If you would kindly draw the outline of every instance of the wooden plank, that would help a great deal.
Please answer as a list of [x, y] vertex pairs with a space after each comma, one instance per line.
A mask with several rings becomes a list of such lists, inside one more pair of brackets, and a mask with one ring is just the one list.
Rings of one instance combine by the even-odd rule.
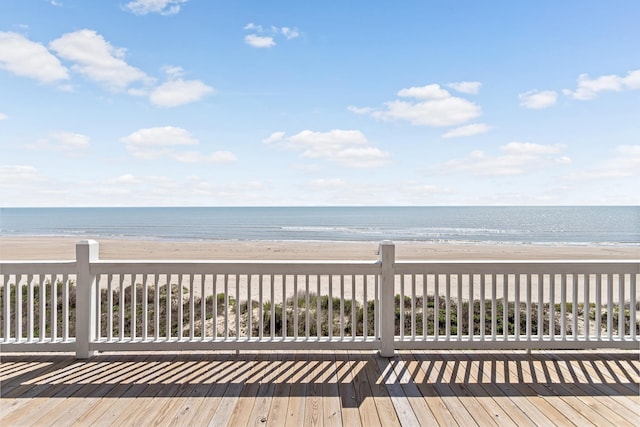
[[360, 355], [360, 352], [349, 351], [350, 372], [361, 421], [363, 426], [382, 426], [383, 423], [378, 413], [372, 393], [372, 389], [370, 385], [369, 379], [365, 370], [366, 363]]
[[304, 380], [307, 374], [308, 356], [305, 352], [295, 352], [295, 370], [291, 378], [292, 383], [290, 389], [290, 394], [287, 409], [287, 413], [286, 426], [293, 426], [295, 427], [303, 425], [304, 421], [305, 409], [306, 382]]
[[308, 426], [323, 426], [322, 391], [322, 356], [316, 353], [309, 356], [309, 364], [307, 368], [306, 381], [306, 392], [304, 416], [304, 420], [303, 425]]
[[248, 425], [260, 426], [269, 422], [268, 418], [270, 406], [275, 388], [275, 384], [279, 375], [281, 374], [281, 360], [279, 359], [280, 353], [276, 352], [271, 352], [269, 356], [269, 364], [264, 377], [261, 381], [258, 391], [256, 395], [254, 404], [249, 417]]
[[342, 419], [345, 426], [358, 426], [362, 425], [361, 422], [355, 390], [353, 385], [350, 371], [351, 367], [350, 362], [348, 358], [348, 354], [342, 352], [336, 356], [337, 373], [338, 387], [342, 411]]
[[322, 385], [323, 407], [323, 424], [326, 426], [343, 426], [342, 414], [338, 384], [337, 370], [335, 354], [332, 352], [323, 355], [323, 370]]
[[208, 425], [222, 400], [228, 386], [232, 378], [233, 373], [242, 368], [244, 361], [238, 360], [234, 356], [227, 353], [217, 353], [211, 363], [208, 374], [204, 376], [201, 381], [201, 385], [200, 394], [192, 396], [183, 406], [178, 413], [178, 416], [172, 421], [171, 425], [184, 426], [195, 426]]
[[397, 358], [399, 362], [395, 365], [394, 370], [397, 380], [402, 388], [406, 397], [416, 416], [420, 425], [433, 425], [437, 424], [437, 420], [428, 406], [426, 401], [420, 392], [414, 380], [410, 363], [415, 362], [410, 354], [406, 352], [399, 352]]
[[281, 351], [282, 362], [279, 375], [278, 376], [273, 391], [273, 395], [267, 418], [270, 425], [279, 426], [285, 425], [287, 417], [287, 410], [289, 399], [291, 385], [289, 381], [291, 373], [295, 367], [295, 362], [291, 356], [285, 352]]
[[234, 426], [240, 426], [249, 425], [250, 417], [261, 383], [264, 377], [268, 372], [270, 360], [262, 355], [258, 355], [256, 360], [252, 368], [238, 397], [237, 402], [229, 420], [227, 425]]
[[21, 405], [12, 405], [9, 411], [5, 412], [3, 407], [3, 424], [10, 425], [18, 425], [27, 423], [31, 423], [34, 418], [38, 418], [42, 413], [46, 413], [64, 400], [63, 398], [73, 393], [83, 385], [73, 380], [75, 379], [82, 380], [96, 368], [96, 362], [91, 363], [83, 363], [70, 365], [68, 370], [65, 366], [62, 371], [58, 371], [47, 376], [42, 380], [47, 383], [46, 387], [43, 387], [38, 395], [32, 396]]
[[[419, 361], [426, 362], [430, 361], [429, 368], [425, 367], [423, 362], [421, 366], [425, 373], [425, 379], [431, 386], [436, 394], [441, 397], [442, 401], [450, 415], [457, 425], [468, 426], [478, 425], [475, 420], [473, 414], [468, 411], [465, 405], [450, 385], [454, 379], [446, 377], [451, 375], [451, 369], [447, 369], [447, 365], [452, 364], [449, 360], [438, 353], [430, 354], [426, 354], [422, 352], [413, 352], [412, 355]], [[436, 416], [435, 407], [434, 409], [434, 416]], [[438, 418], [442, 419], [439, 413]]]
[[[106, 363], [102, 362], [97, 366], [88, 368], [86, 375], [69, 380], [72, 384], [65, 383], [57, 385], [44, 403], [38, 407], [37, 412], [34, 416], [29, 417], [29, 422], [33, 425], [59, 425], [63, 423], [69, 423], [73, 416], [67, 417], [67, 414], [72, 411], [79, 414], [81, 409], [78, 404], [81, 399], [78, 397], [85, 394], [102, 382], [103, 378], [109, 378], [110, 376], [119, 375], [122, 368], [123, 362], [112, 362]], [[104, 390], [106, 393], [107, 389], [105, 386]]]
[[457, 355], [455, 351], [451, 354], [457, 357], [465, 357], [471, 361], [473, 368], [470, 379], [476, 383], [484, 391], [483, 395], [492, 397], [505, 411], [517, 426], [535, 426], [547, 419], [543, 413], [526, 398], [513, 392], [509, 383], [505, 381], [504, 377], [500, 374], [492, 372], [491, 363], [487, 363], [489, 358], [485, 355], [476, 353]]
[[464, 372], [458, 369], [457, 381], [475, 395], [477, 400], [493, 418], [496, 423], [502, 426], [510, 425], [515, 426], [533, 426], [536, 424], [528, 417], [522, 411], [514, 402], [507, 398], [501, 390], [493, 384], [489, 383], [484, 383], [481, 381], [482, 377], [477, 359], [482, 356], [476, 353], [458, 352], [451, 351], [447, 354], [460, 362], [465, 368]]
[[636, 424], [629, 421], [636, 417], [638, 413], [634, 413], [619, 405], [615, 405], [615, 401], [610, 400], [609, 398], [587, 383], [574, 382], [567, 367], [560, 364], [551, 356], [547, 355], [547, 365], [551, 365], [554, 369], [549, 369], [550, 375], [553, 382], [559, 383], [566, 392], [574, 396], [585, 405], [586, 405], [597, 414], [591, 419], [597, 424], [604, 424], [620, 426], [631, 426]]
[[635, 419], [639, 414], [640, 406], [624, 396], [620, 395], [620, 390], [607, 383], [598, 382], [598, 378], [593, 378], [587, 370], [582, 360], [578, 361], [572, 361], [567, 358], [554, 353], [549, 355], [559, 365], [559, 369], [563, 372], [566, 378], [571, 378], [574, 382], [579, 384], [582, 390], [592, 396], [598, 396], [600, 402], [617, 414], [629, 420]]
[[419, 421], [411, 405], [407, 399], [403, 389], [399, 382], [394, 367], [399, 363], [397, 355], [393, 358], [377, 357], [376, 361], [384, 383], [401, 425], [408, 426], [419, 425]]
[[400, 426], [400, 422], [394, 408], [393, 404], [386, 388], [381, 374], [378, 368], [375, 358], [380, 356], [367, 352], [361, 352], [356, 355], [357, 359], [364, 362], [364, 373], [366, 374], [373, 398], [375, 407], [379, 418], [382, 424], [386, 426]]
[[[438, 394], [430, 378], [429, 374], [433, 372], [434, 360], [425, 361], [421, 359], [422, 354], [419, 356], [412, 352], [411, 355], [413, 360], [409, 363], [408, 368], [413, 378], [415, 383], [436, 420], [436, 424], [442, 426], [458, 426], [458, 424], [444, 402], [443, 397]], [[439, 377], [436, 374], [434, 378]]]
[[563, 399], [556, 389], [557, 386], [545, 382], [543, 377], [544, 371], [535, 365], [539, 365], [539, 360], [534, 357], [513, 353], [507, 356], [513, 360], [522, 362], [519, 365], [525, 375], [526, 381], [530, 380], [529, 386], [540, 396], [572, 423], [576, 425], [584, 426], [593, 425], [590, 419], [574, 408], [568, 401], [575, 403], [572, 399]]
[[250, 373], [256, 362], [256, 353], [252, 352], [240, 355], [237, 359], [242, 362], [241, 367], [226, 377], [227, 385], [224, 395], [215, 412], [209, 421], [209, 426], [217, 426], [230, 425], [229, 422], [240, 396], [240, 394], [245, 385]]
[[129, 379], [130, 382], [121, 384], [116, 387], [108, 394], [114, 397], [110, 399], [102, 399], [101, 403], [105, 403], [109, 406], [98, 416], [94, 417], [91, 424], [97, 426], [106, 426], [111, 425], [124, 414], [134, 413], [136, 405], [141, 402], [136, 398], [145, 394], [146, 388], [156, 379], [164, 373], [166, 369], [177, 356], [176, 355], [160, 358], [150, 358], [150, 363], [141, 362], [142, 369], [139, 374]]

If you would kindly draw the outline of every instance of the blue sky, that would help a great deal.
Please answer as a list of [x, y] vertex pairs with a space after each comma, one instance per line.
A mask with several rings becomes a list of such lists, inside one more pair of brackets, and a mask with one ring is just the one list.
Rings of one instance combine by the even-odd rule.
[[0, 13], [0, 206], [93, 206], [410, 205], [640, 205], [640, 1], [491, 1], [353, 1], [343, 2], [164, 0], [1, 0]]

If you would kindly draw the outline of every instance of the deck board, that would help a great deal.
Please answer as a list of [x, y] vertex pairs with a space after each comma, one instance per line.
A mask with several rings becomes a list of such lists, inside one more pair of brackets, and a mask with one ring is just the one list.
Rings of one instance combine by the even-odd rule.
[[636, 425], [640, 415], [640, 355], [638, 351], [599, 350], [595, 351], [520, 352], [516, 351], [400, 351], [391, 359], [382, 358], [374, 352], [344, 351], [293, 352], [203, 352], [127, 354], [101, 354], [87, 361], [79, 361], [68, 355], [52, 354], [2, 354], [0, 361], [0, 425], [165, 425], [180, 426], [219, 425], [311, 425], [322, 426], [345, 425], [562, 425]]

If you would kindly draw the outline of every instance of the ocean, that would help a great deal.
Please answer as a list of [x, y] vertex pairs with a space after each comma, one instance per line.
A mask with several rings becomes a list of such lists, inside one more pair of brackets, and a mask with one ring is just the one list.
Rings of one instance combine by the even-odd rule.
[[640, 207], [581, 207], [160, 207], [136, 208], [0, 208], [0, 235], [12, 237], [21, 236], [74, 236], [80, 238], [122, 238], [201, 241], [223, 240], [228, 241], [372, 241], [391, 240], [399, 242], [414, 241], [440, 243], [575, 245], [607, 245], [640, 246]]

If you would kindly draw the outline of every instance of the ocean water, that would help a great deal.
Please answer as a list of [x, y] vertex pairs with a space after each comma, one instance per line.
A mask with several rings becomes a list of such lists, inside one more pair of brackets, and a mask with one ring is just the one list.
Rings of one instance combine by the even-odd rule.
[[0, 236], [75, 236], [79, 238], [130, 238], [203, 241], [214, 240], [329, 241], [376, 241], [385, 240], [453, 243], [575, 245], [640, 245], [640, 207], [580, 207], [201, 207], [123, 208], [0, 208]]

